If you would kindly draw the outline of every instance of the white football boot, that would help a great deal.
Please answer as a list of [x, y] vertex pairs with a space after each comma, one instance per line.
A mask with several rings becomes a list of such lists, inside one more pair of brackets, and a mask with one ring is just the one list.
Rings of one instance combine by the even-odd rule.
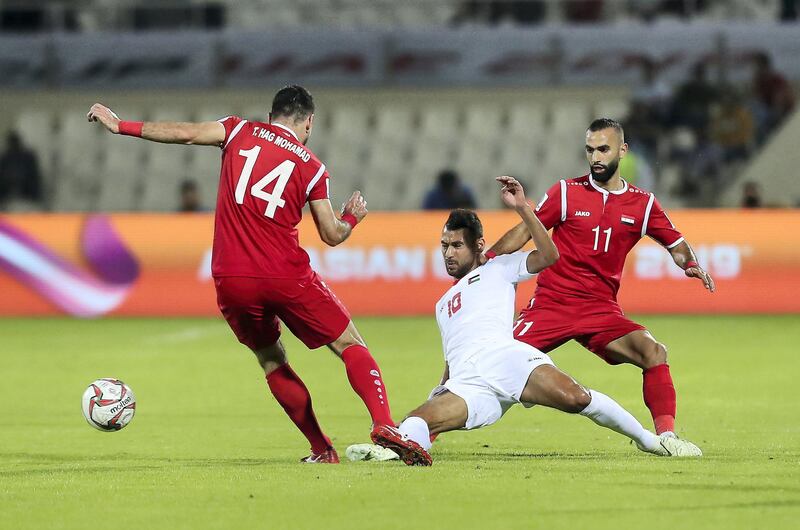
[[399, 460], [399, 455], [390, 449], [374, 444], [363, 443], [351, 445], [346, 449], [346, 455], [349, 460], [354, 461], [380, 461]]
[[649, 451], [637, 443], [639, 450], [660, 456], [671, 457], [701, 457], [702, 453], [701, 449], [693, 443], [683, 439], [678, 438], [673, 432], [665, 432], [658, 436], [660, 444], [655, 450]]

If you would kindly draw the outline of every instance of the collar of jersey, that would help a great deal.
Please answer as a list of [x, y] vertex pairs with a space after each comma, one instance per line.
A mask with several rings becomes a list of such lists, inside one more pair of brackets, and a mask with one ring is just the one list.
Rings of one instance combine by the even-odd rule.
[[608, 193], [619, 195], [624, 194], [628, 189], [628, 183], [623, 179], [621, 179], [623, 183], [623, 188], [619, 190], [612, 191], [604, 189], [596, 184], [591, 174], [589, 176], [589, 181], [593, 188], [600, 192], [605, 194]]
[[281, 128], [287, 131], [299, 142], [299, 139], [295, 133], [289, 128], [281, 124], [277, 123], [270, 123], [270, 125]]

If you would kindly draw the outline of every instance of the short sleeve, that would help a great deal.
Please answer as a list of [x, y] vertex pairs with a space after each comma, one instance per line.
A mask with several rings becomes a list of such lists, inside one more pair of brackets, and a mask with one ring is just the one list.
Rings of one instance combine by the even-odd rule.
[[491, 259], [487, 265], [493, 267], [499, 268], [504, 279], [511, 283], [516, 283], [534, 278], [535, 274], [528, 272], [527, 265], [527, 258], [530, 253], [529, 251], [525, 251], [499, 256]]
[[645, 224], [643, 228], [643, 236], [648, 235], [665, 247], [669, 249], [674, 247], [684, 240], [682, 234], [676, 229], [656, 198], [651, 194], [651, 203], [649, 209], [645, 214]]
[[550, 188], [538, 204], [535, 211], [537, 216], [546, 229], [550, 229], [561, 221], [562, 215], [562, 202], [561, 198], [562, 192], [562, 185], [560, 180]]
[[227, 117], [216, 120], [223, 125], [225, 129], [225, 136], [221, 147], [224, 149], [236, 135], [240, 132], [246, 121], [236, 116], [227, 116]]
[[312, 169], [314, 172], [306, 190], [307, 197], [307, 201], [321, 200], [330, 198], [329, 187], [330, 176], [324, 164], [318, 164], [318, 167]]

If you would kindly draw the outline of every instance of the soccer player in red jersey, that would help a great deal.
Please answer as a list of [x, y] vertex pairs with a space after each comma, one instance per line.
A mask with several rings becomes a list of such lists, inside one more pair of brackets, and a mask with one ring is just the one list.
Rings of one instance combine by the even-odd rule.
[[275, 94], [268, 122], [248, 121], [231, 115], [218, 121], [190, 123], [123, 121], [107, 107], [95, 103], [87, 115], [89, 121], [99, 121], [112, 133], [141, 137], [155, 142], [215, 146], [223, 151], [215, 219], [212, 266], [219, 308], [240, 342], [252, 349], [263, 369], [272, 394], [311, 444], [311, 455], [301, 460], [310, 463], [338, 463], [338, 456], [328, 437], [324, 434], [313, 411], [311, 397], [301, 378], [289, 366], [280, 338], [280, 320], [311, 350], [326, 344], [344, 362], [349, 383], [364, 402], [372, 418], [373, 430], [383, 425], [394, 425], [380, 370], [350, 318], [350, 314], [310, 266], [309, 257], [299, 245], [297, 227], [307, 202], [321, 239], [332, 247], [344, 242], [367, 213], [366, 200], [356, 191], [336, 216], [329, 201], [329, 175], [324, 164], [305, 146], [313, 128], [314, 102], [307, 90], [299, 86], [287, 86]]
[[[592, 122], [587, 131], [585, 149], [590, 168], [588, 175], [568, 180], [561, 180], [549, 189], [536, 209], [537, 215], [547, 229], [553, 228], [553, 238], [562, 259], [540, 273], [534, 297], [519, 316], [514, 328], [515, 338], [546, 353], [573, 339], [612, 365], [628, 363], [643, 369], [643, 398], [652, 416], [657, 434], [675, 433], [676, 395], [667, 360], [667, 349], [642, 326], [626, 318], [617, 302], [617, 293], [626, 256], [641, 238], [649, 236], [664, 246], [688, 277], [698, 278], [711, 293], [715, 288], [713, 279], [699, 264], [690, 246], [671, 222], [653, 194], [630, 185], [619, 176], [619, 162], [628, 150], [621, 124], [603, 117]], [[520, 249], [530, 238], [527, 228], [522, 223], [504, 235], [487, 254], [506, 254]]]

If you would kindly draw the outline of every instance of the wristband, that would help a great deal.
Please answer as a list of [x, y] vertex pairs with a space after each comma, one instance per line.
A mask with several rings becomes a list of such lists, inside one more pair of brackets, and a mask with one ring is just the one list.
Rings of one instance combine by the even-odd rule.
[[118, 125], [119, 129], [119, 134], [138, 137], [142, 137], [143, 122], [139, 121], [120, 121]]
[[497, 255], [498, 254], [494, 251], [490, 250], [484, 254], [488, 261], [489, 260], [495, 258]]
[[350, 213], [345, 213], [341, 216], [341, 220], [351, 226], [351, 230], [354, 229], [358, 222], [357, 218], [352, 214]]
[[691, 268], [699, 267], [698, 263], [695, 261], [688, 261], [685, 266], [684, 270]]

